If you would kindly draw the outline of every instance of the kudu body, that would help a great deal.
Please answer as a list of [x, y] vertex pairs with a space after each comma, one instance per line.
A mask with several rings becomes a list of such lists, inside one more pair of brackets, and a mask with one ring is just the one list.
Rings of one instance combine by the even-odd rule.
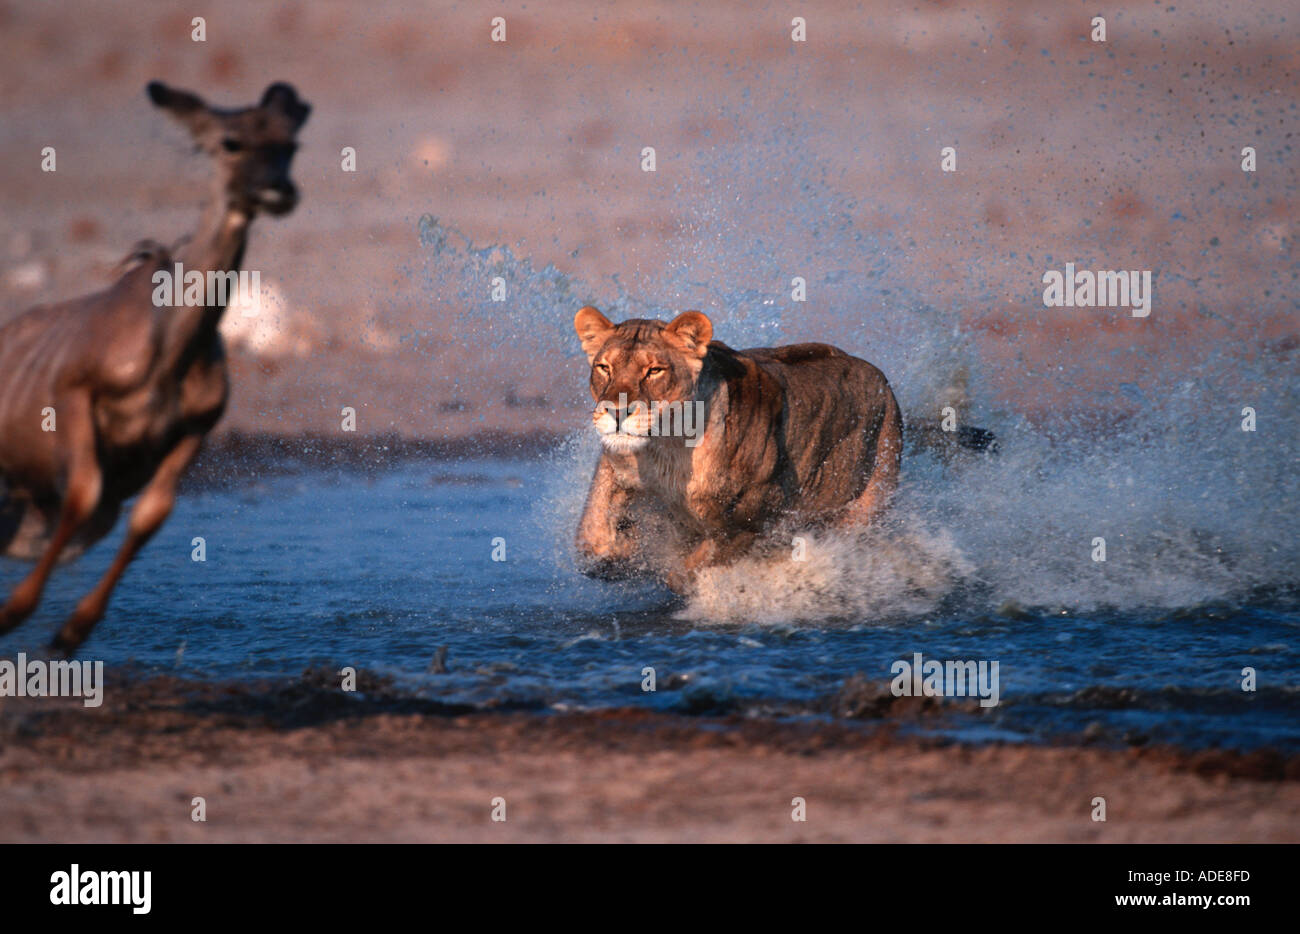
[[66, 302], [30, 309], [0, 329], [0, 554], [37, 561], [0, 609], [0, 634], [15, 628], [34, 610], [56, 562], [93, 544], [111, 530], [125, 501], [137, 494], [124, 542], [99, 584], [82, 599], [53, 642], [68, 653], [80, 645], [103, 615], [115, 585], [133, 558], [169, 515], [181, 475], [225, 409], [229, 384], [219, 326], [225, 303], [181, 304], [181, 282], [171, 305], [155, 305], [154, 273], [181, 264], [185, 272], [238, 272], [243, 259], [250, 222], [259, 213], [286, 214], [297, 204], [297, 192], [288, 174], [296, 135], [311, 110], [286, 83], [270, 85], [258, 106], [234, 110], [212, 109], [196, 95], [153, 82], [147, 88], [151, 101], [180, 121], [214, 162], [216, 187], [196, 233], [169, 249], [148, 241], [139, 245], [118, 279], [104, 291]]

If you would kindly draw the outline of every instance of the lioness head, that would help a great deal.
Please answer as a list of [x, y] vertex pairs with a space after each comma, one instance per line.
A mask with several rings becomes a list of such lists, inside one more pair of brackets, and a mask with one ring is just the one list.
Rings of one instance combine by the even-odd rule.
[[669, 323], [656, 320], [634, 319], [614, 325], [594, 307], [587, 306], [578, 311], [573, 324], [591, 365], [590, 389], [596, 404], [592, 419], [606, 449], [626, 454], [644, 447], [672, 414], [693, 402], [697, 382], [713, 331], [709, 318], [698, 311], [686, 311]]

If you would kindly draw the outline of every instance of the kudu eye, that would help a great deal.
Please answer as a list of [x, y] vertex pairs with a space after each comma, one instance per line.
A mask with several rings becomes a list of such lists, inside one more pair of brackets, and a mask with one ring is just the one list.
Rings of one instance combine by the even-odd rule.
[[233, 153], [241, 151], [244, 149], [243, 143], [236, 139], [227, 137], [221, 140], [221, 147], [227, 152]]

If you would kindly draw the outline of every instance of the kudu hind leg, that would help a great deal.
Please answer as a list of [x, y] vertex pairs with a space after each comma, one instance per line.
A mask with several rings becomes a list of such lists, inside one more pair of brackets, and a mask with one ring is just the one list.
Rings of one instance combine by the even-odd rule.
[[113, 591], [129, 564], [168, 517], [174, 505], [177, 486], [181, 476], [201, 445], [201, 436], [191, 435], [184, 438], [162, 461], [134, 504], [129, 518], [126, 537], [111, 565], [93, 590], [82, 599], [53, 641], [54, 647], [70, 654], [84, 641], [103, 616]]
[[102, 490], [102, 475], [96, 458], [94, 432], [89, 398], [79, 398], [60, 403], [58, 407], [60, 422], [69, 442], [66, 480], [59, 520], [54, 533], [32, 571], [14, 589], [0, 611], [0, 635], [14, 629], [28, 617], [38, 604], [46, 584], [61, 554], [76, 533], [93, 514], [99, 503]]

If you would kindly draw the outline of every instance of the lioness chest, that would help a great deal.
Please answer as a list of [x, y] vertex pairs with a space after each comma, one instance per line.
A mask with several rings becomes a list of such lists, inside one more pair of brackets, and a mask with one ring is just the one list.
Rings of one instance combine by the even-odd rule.
[[622, 456], [608, 454], [619, 486], [659, 505], [678, 522], [693, 526], [697, 525], [704, 519], [698, 508], [692, 508], [692, 503], [699, 500], [705, 485], [700, 478], [704, 473], [703, 465], [708, 459], [708, 451], [700, 452], [700, 464], [697, 469], [696, 459], [700, 444], [693, 449], [679, 444], [653, 445], [634, 454]]

